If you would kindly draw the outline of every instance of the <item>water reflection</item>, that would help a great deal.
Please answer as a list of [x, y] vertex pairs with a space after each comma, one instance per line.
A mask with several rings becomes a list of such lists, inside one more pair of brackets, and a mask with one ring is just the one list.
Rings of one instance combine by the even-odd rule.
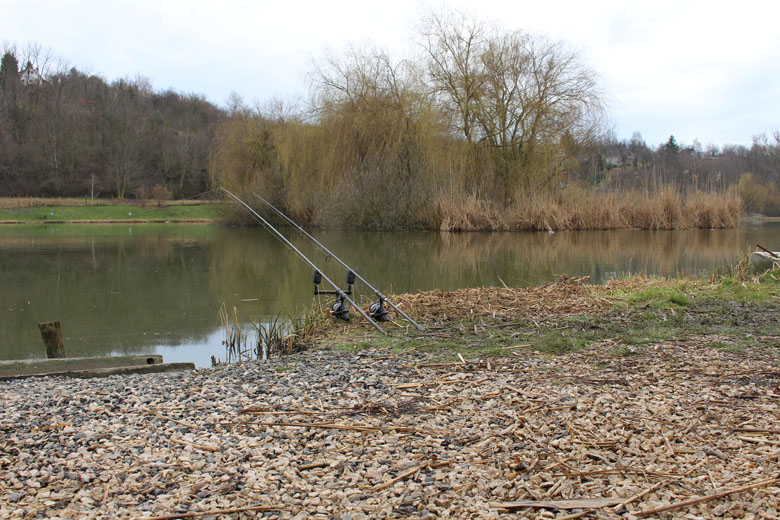
[[[0, 285], [3, 297], [0, 309], [0, 359], [18, 359], [45, 355], [36, 323], [58, 319], [62, 322], [68, 355], [79, 356], [115, 353], [163, 353], [168, 360], [194, 360], [200, 365], [208, 365], [211, 354], [224, 357], [217, 315], [219, 305], [236, 306], [242, 319], [255, 320], [301, 312], [311, 303], [312, 286], [310, 269], [264, 229], [237, 229], [200, 225], [136, 225], [0, 226]], [[448, 234], [417, 232], [360, 233], [320, 232], [315, 236], [381, 290], [396, 292], [495, 285], [526, 286], [553, 280], [556, 274], [589, 275], [596, 283], [630, 271], [669, 275], [709, 271], [730, 264], [758, 242], [768, 247], [780, 246], [780, 225], [774, 223], [729, 230], [665, 231], [603, 231], [547, 233], [484, 233]], [[303, 239], [288, 231], [291, 240], [334, 280], [343, 281], [344, 273]], [[364, 287], [357, 287], [367, 297]]]

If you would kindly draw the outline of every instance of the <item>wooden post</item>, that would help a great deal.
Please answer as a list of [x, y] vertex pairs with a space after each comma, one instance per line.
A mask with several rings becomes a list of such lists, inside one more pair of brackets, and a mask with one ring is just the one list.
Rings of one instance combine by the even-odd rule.
[[61, 328], [61, 324], [58, 320], [53, 322], [39, 323], [38, 326], [40, 330], [43, 341], [46, 346], [46, 350], [47, 358], [64, 358], [65, 354]]

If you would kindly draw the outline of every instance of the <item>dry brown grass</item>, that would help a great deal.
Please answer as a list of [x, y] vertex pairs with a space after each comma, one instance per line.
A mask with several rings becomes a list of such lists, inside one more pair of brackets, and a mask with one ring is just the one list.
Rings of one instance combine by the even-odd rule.
[[702, 228], [728, 228], [736, 226], [740, 208], [740, 198], [736, 193], [730, 192], [721, 195], [709, 193], [697, 192], [689, 198], [686, 207], [688, 213], [688, 217], [691, 221], [691, 227]]
[[731, 228], [737, 225], [740, 204], [738, 196], [731, 192], [721, 193], [696, 192], [685, 200], [675, 187], [665, 187], [652, 196], [635, 192], [619, 193], [611, 192], [605, 193], [578, 187], [568, 187], [559, 194], [539, 194], [527, 196], [510, 208], [499, 209], [472, 196], [466, 196], [459, 200], [440, 198], [436, 204], [438, 227], [442, 231], [471, 231], [475, 230], [508, 231], [547, 231], [632, 228], [643, 229], [656, 229]]
[[524, 288], [499, 288], [495, 287], [467, 288], [449, 292], [438, 290], [409, 294], [402, 294], [395, 297], [395, 303], [422, 322], [431, 323], [444, 319], [459, 320], [484, 316], [492, 319], [507, 320], [521, 319], [530, 315], [558, 316], [603, 311], [611, 306], [612, 302], [597, 293], [592, 286], [587, 284], [588, 278], [571, 278], [563, 274], [557, 282], [541, 286]]
[[507, 228], [506, 215], [496, 209], [490, 204], [483, 200], [479, 200], [476, 196], [470, 195], [459, 201], [451, 200], [441, 197], [435, 204], [438, 221], [438, 226], [441, 231], [503, 230]]

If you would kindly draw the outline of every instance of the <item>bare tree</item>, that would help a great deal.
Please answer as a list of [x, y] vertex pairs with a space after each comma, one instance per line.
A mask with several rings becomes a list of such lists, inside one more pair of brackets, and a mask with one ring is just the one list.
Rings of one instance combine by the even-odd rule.
[[141, 161], [142, 142], [145, 136], [143, 91], [134, 84], [121, 79], [115, 86], [104, 113], [103, 128], [108, 173], [113, 182], [117, 198], [124, 199], [133, 186], [142, 170]]
[[480, 99], [484, 93], [483, 88], [487, 79], [481, 57], [486, 51], [489, 45], [489, 34], [485, 24], [461, 12], [429, 14], [424, 20], [420, 30], [422, 37], [422, 46], [425, 50], [427, 71], [434, 95], [441, 109], [450, 116], [454, 130], [462, 134], [468, 143], [475, 142]]

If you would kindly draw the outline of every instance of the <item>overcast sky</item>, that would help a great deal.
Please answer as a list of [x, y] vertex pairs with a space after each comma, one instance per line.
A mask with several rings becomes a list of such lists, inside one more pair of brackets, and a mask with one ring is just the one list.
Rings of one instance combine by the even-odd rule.
[[[154, 88], [201, 94], [223, 107], [232, 91], [250, 101], [306, 95], [306, 70], [326, 46], [337, 50], [352, 42], [370, 40], [398, 55], [405, 54], [422, 13], [444, 4], [411, 0], [373, 2], [362, 0], [298, 1], [185, 0], [0, 0], [0, 40], [22, 46], [32, 41], [50, 49], [76, 69], [100, 75], [109, 80], [140, 75], [149, 79]], [[607, 93], [616, 136], [626, 140], [637, 130], [651, 146], [665, 141], [673, 133], [681, 143], [750, 144], [754, 135], [780, 129], [780, 3], [775, 0], [729, 2], [718, 0], [655, 0], [651, 2], [616, 0], [533, 0], [455, 0], [446, 5], [460, 7], [511, 30], [523, 30], [572, 43], [599, 74]]]

